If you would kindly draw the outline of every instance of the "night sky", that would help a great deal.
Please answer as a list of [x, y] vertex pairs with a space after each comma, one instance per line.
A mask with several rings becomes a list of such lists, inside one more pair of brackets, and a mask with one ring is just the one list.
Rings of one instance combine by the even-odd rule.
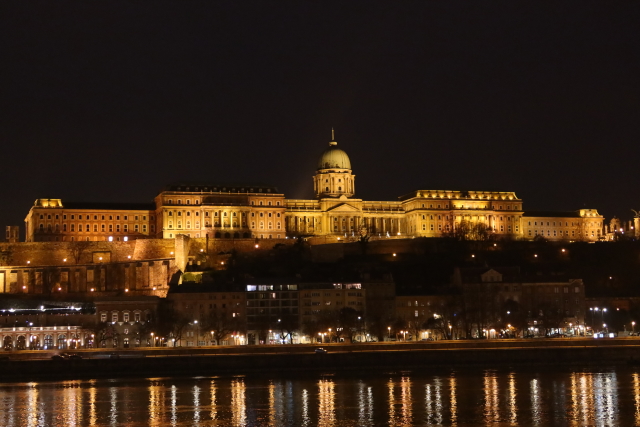
[[334, 126], [339, 146], [349, 154], [356, 177], [356, 196], [368, 200], [391, 200], [417, 189], [516, 191], [527, 210], [571, 210], [594, 207], [606, 216], [631, 217], [630, 208], [640, 209], [639, 163], [640, 155], [640, 2], [519, 2], [398, 1], [230, 2], [5, 1], [0, 3], [0, 136], [2, 146], [0, 226], [21, 224], [35, 198], [60, 198], [71, 201], [148, 202], [167, 184], [181, 182], [274, 184], [289, 198], [312, 198], [312, 177]]

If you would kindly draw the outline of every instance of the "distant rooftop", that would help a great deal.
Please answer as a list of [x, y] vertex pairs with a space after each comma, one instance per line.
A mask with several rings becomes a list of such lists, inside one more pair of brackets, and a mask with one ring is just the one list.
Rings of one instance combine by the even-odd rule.
[[523, 217], [543, 217], [558, 218], [562, 218], [571, 217], [580, 218], [580, 211], [526, 211], [523, 213]]
[[69, 209], [75, 209], [80, 210], [84, 209], [91, 210], [145, 210], [143, 211], [155, 210], [156, 208], [154, 203], [127, 203], [91, 202], [62, 202], [61, 199], [37, 199], [34, 203], [34, 207], [43, 207]]
[[274, 186], [255, 183], [254, 184], [206, 183], [179, 183], [166, 186], [162, 191], [181, 192], [206, 193], [278, 193], [278, 189]]

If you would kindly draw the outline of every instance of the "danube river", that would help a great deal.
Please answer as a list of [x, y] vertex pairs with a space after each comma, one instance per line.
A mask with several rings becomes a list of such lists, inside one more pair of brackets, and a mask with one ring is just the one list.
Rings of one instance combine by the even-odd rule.
[[427, 372], [372, 372], [347, 374], [231, 376], [213, 377], [125, 379], [14, 383], [0, 385], [0, 426], [332, 426], [515, 425], [539, 426], [560, 425], [640, 425], [640, 368], [538, 368], [512, 370], [450, 369]]

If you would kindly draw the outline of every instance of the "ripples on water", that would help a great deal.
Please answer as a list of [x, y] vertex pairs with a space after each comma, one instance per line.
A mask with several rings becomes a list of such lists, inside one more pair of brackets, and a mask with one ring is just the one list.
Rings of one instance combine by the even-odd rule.
[[620, 369], [592, 371], [563, 370], [545, 371], [446, 370], [437, 375], [417, 372], [370, 373], [359, 375], [325, 375], [288, 378], [279, 376], [194, 378], [165, 378], [22, 383], [0, 385], [0, 425], [21, 427], [40, 426], [329, 426], [515, 425], [539, 426], [556, 425], [640, 425], [640, 370]]

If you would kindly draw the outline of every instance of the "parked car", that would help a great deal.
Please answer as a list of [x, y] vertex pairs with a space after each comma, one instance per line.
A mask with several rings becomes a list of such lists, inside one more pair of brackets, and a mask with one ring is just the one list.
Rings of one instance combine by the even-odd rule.
[[323, 348], [316, 348], [315, 351], [316, 354], [327, 354], [327, 350]]
[[52, 360], [81, 360], [82, 358], [83, 357], [78, 354], [72, 353], [59, 353], [61, 354], [56, 354], [51, 357]]

